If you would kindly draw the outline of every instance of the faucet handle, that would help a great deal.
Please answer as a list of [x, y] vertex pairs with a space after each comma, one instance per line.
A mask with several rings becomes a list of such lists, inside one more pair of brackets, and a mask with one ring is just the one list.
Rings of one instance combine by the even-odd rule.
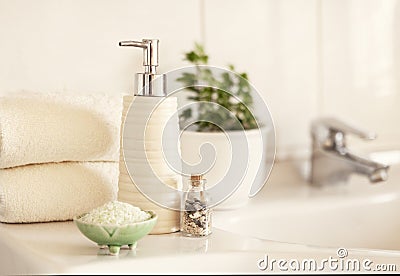
[[370, 132], [357, 127], [355, 127], [349, 124], [335, 118], [327, 117], [329, 118], [323, 118], [316, 121], [314, 122], [317, 124], [322, 125], [330, 130], [330, 131], [335, 132], [341, 132], [344, 134], [352, 134], [357, 136], [360, 138], [367, 140], [372, 140], [376, 139], [376, 135], [374, 132]]
[[312, 129], [311, 131], [314, 138], [323, 143], [324, 148], [332, 148], [345, 147], [345, 138], [346, 134], [352, 134], [366, 140], [372, 140], [376, 138], [376, 134], [353, 126], [335, 118], [328, 117], [315, 120], [312, 124]]

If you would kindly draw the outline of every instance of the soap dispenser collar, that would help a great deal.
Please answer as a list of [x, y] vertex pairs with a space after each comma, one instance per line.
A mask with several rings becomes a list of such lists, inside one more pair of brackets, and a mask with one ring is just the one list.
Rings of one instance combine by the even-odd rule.
[[142, 42], [136, 41], [123, 41], [119, 42], [119, 46], [128, 46], [142, 48], [143, 50], [143, 59], [144, 73], [137, 73], [135, 78], [136, 82], [135, 90], [134, 94], [140, 96], [164, 96], [167, 94], [165, 92], [166, 78], [164, 74], [157, 74], [157, 67], [159, 64], [159, 39], [143, 39]]

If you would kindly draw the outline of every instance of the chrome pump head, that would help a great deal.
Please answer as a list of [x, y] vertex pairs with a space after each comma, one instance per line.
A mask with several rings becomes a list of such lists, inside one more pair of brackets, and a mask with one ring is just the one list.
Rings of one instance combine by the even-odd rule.
[[166, 96], [166, 76], [163, 74], [157, 74], [157, 67], [159, 64], [159, 39], [143, 39], [142, 42], [134, 41], [123, 41], [119, 42], [119, 46], [128, 46], [142, 48], [143, 50], [143, 59], [144, 73], [137, 73], [135, 76], [135, 88], [134, 95], [139, 96], [154, 96], [161, 97]]

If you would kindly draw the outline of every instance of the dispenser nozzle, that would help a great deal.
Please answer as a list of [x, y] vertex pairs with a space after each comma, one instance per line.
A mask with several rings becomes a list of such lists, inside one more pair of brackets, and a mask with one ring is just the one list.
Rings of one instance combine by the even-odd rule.
[[145, 68], [145, 73], [157, 74], [156, 73], [156, 68], [159, 64], [158, 51], [159, 53], [159, 40], [157, 39], [143, 39], [142, 42], [136, 41], [123, 41], [119, 42], [119, 46], [128, 46], [142, 48], [143, 50], [143, 65]]

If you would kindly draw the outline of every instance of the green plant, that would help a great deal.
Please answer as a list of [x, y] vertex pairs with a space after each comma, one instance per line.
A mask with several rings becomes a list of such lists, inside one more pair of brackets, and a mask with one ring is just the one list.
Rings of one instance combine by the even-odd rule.
[[[220, 76], [215, 76], [210, 67], [200, 65], [208, 65], [208, 55], [206, 54], [202, 45], [195, 43], [194, 50], [185, 53], [185, 60], [196, 66], [196, 73], [185, 72], [177, 80], [185, 86], [189, 92], [187, 99], [199, 102], [208, 102], [215, 103], [215, 105], [205, 104], [201, 104], [197, 111], [196, 119], [197, 131], [202, 132], [213, 132], [225, 130], [253, 129], [258, 127], [257, 123], [255, 118], [249, 109], [253, 104], [253, 100], [251, 94], [251, 87], [248, 81], [248, 77], [246, 73], [237, 73], [233, 65], [229, 65], [229, 69], [234, 73], [226, 72], [220, 73]], [[194, 117], [194, 111], [191, 109], [186, 109], [180, 116], [181, 122], [185, 121]], [[232, 113], [227, 112], [226, 109]]]

